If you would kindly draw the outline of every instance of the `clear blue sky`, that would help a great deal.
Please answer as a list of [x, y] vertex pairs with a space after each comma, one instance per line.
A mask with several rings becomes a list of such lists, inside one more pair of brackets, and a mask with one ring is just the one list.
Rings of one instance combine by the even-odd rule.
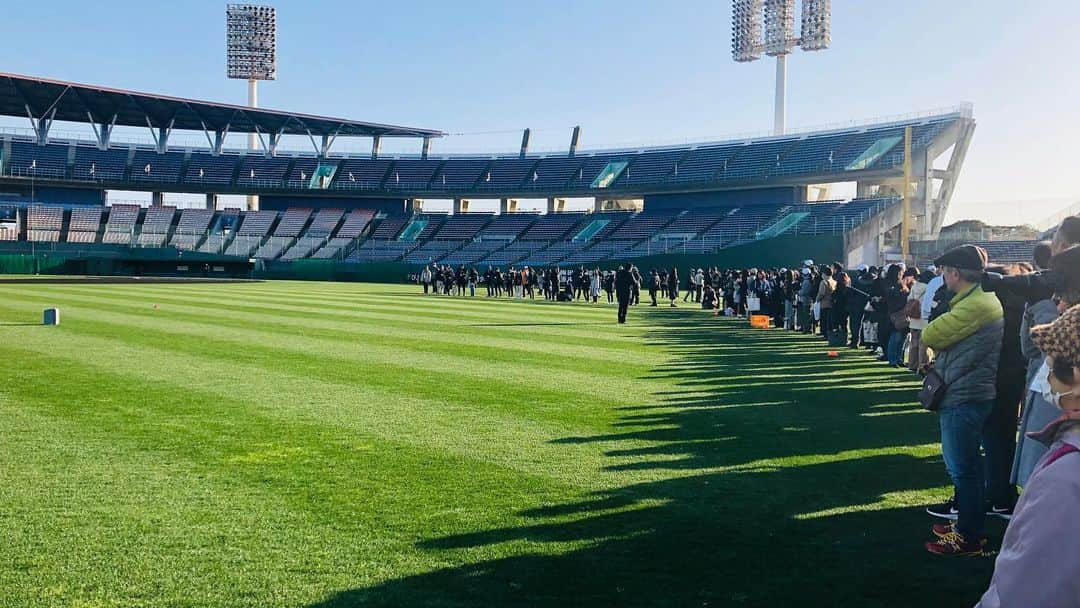
[[[524, 126], [534, 128], [534, 148], [566, 147], [571, 126], [581, 124], [584, 144], [592, 146], [653, 142], [767, 131], [772, 121], [773, 62], [734, 64], [730, 58], [729, 1], [546, 0], [535, 4], [501, 0], [376, 2], [279, 0], [279, 81], [264, 84], [259, 97], [263, 106], [469, 133], [436, 143], [436, 151], [514, 149]], [[789, 127], [810, 126], [974, 102], [978, 127], [950, 215], [1019, 222], [1037, 220], [1069, 201], [1080, 200], [1075, 145], [1080, 137], [1080, 71], [1076, 66], [1075, 31], [1080, 22], [1080, 4], [1074, 0], [1041, 0], [1024, 3], [1002, 0], [833, 0], [833, 48], [821, 53], [796, 52], [789, 61]], [[10, 0], [4, 6], [4, 58], [0, 70], [221, 101], [244, 102], [245, 84], [224, 78], [224, 1], [157, 2], [124, 0], [30, 2]], [[1040, 201], [1023, 205], [986, 203], [1017, 200]]]

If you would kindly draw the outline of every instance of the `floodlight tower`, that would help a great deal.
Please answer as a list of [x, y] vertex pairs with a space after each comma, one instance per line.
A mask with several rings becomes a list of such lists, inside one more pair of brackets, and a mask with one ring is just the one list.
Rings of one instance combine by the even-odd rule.
[[[276, 80], [276, 9], [272, 7], [246, 4], [228, 4], [227, 9], [227, 78], [248, 80], [248, 106], [255, 108], [258, 103], [258, 80]], [[250, 133], [248, 137], [248, 148], [255, 151], [259, 145], [256, 133]], [[256, 209], [258, 205], [258, 196], [247, 196], [247, 205], [249, 209]]]
[[782, 135], [785, 131], [786, 109], [786, 57], [796, 47], [801, 47], [805, 52], [827, 49], [831, 42], [831, 15], [830, 0], [802, 0], [801, 38], [794, 37], [794, 28], [796, 9], [796, 0], [733, 0], [732, 21], [732, 55], [735, 62], [750, 62], [760, 59], [763, 54], [776, 58], [776, 85], [774, 115], [774, 135]]

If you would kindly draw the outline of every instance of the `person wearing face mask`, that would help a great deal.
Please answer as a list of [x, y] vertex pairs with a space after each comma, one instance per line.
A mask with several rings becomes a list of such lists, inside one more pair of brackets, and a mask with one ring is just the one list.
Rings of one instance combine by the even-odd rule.
[[[1043, 429], [1028, 435], [1050, 446], [1036, 465], [1018, 502], [1012, 519], [1006, 531], [991, 583], [976, 608], [993, 608], [1017, 606], [1044, 606], [1058, 608], [1080, 608], [1080, 552], [1076, 548], [1076, 539], [1080, 538], [1080, 517], [1076, 517], [1076, 508], [1080, 503], [1080, 307], [1074, 305], [1050, 325], [1041, 325], [1032, 329], [1031, 338], [1046, 357], [1047, 375], [1042, 389], [1044, 397], [1056, 410], [1058, 416]], [[951, 524], [942, 525], [942, 533], [949, 534]]]
[[[1043, 428], [1055, 416], [1053, 408], [1042, 398], [1041, 392], [1037, 387], [1045, 382], [1047, 371], [1044, 367], [1045, 355], [1035, 345], [1030, 336], [1031, 327], [1052, 323], [1060, 314], [1054, 301], [1050, 297], [1039, 301], [1027, 303], [1022, 320], [1020, 335], [1021, 352], [1028, 360], [1025, 386], [1027, 390], [1020, 422], [1019, 439], [1011, 473], [1011, 483], [1023, 487], [1037, 462], [1045, 452], [1045, 446], [1025, 436], [1028, 431]], [[1045, 242], [1035, 246], [1034, 259], [1036, 268], [1041, 271], [1048, 269], [1051, 252], [1051, 243]]]

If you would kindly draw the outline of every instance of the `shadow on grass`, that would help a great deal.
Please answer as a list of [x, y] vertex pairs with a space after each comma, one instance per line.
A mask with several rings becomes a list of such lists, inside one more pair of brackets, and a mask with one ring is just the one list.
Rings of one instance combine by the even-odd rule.
[[655, 325], [647, 339], [675, 354], [651, 375], [676, 379], [678, 390], [655, 396], [656, 402], [627, 407], [611, 433], [558, 439], [559, 443], [594, 443], [604, 446], [609, 470], [654, 472], [646, 481], [588, 495], [578, 502], [537, 507], [518, 514], [533, 521], [529, 525], [423, 540], [419, 547], [467, 559], [503, 543], [585, 542], [587, 547], [562, 554], [530, 554], [479, 561], [337, 594], [312, 608], [355, 606], [957, 606], [974, 605], [989, 579], [993, 561], [986, 559], [951, 560], [929, 556], [922, 548], [931, 522], [919, 506], [901, 506], [942, 496], [947, 481], [938, 451], [910, 447], [937, 443], [937, 420], [911, 404], [916, 387], [913, 377], [871, 364], [870, 357], [854, 351], [827, 359], [822, 341], [777, 330], [751, 332], [734, 323], [686, 313], [647, 316]]

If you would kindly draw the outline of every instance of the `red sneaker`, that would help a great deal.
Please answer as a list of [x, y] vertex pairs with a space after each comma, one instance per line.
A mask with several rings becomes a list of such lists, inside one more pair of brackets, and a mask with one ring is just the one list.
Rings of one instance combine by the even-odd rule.
[[951, 533], [955, 532], [955, 524], [952, 520], [945, 523], [934, 524], [931, 531], [936, 537], [940, 539], [945, 537]]
[[953, 531], [949, 531], [942, 536], [936, 541], [927, 542], [924, 546], [930, 553], [945, 556], [979, 556], [983, 555], [985, 545], [987, 541], [984, 537], [977, 542], [968, 542], [959, 532]]

